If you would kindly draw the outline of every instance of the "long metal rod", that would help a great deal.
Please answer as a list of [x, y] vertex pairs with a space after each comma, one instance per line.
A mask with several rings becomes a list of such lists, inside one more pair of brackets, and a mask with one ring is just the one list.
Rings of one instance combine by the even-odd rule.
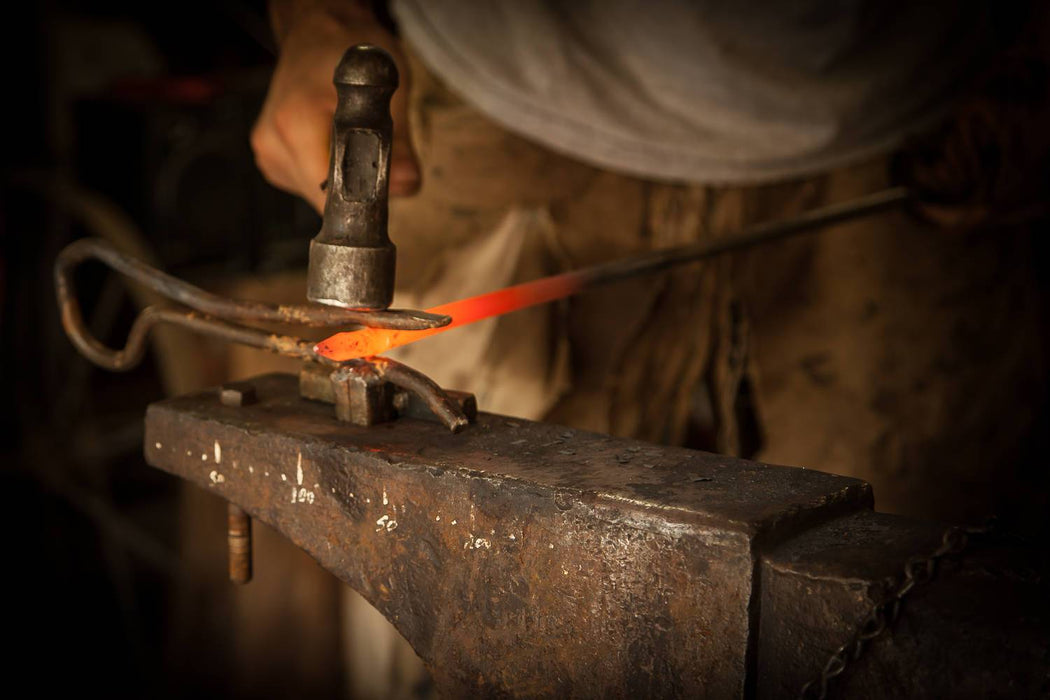
[[911, 195], [905, 187], [894, 187], [847, 201], [820, 207], [791, 218], [759, 224], [719, 239], [665, 249], [581, 269], [572, 274], [580, 275], [585, 286], [604, 284], [641, 275], [655, 273], [677, 265], [686, 264], [727, 252], [738, 251], [791, 236], [797, 233], [814, 230], [820, 227], [898, 207], [910, 199]]

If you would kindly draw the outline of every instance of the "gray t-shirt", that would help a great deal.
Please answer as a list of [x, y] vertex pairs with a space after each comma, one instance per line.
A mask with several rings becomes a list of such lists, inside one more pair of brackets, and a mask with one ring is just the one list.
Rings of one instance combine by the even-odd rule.
[[964, 3], [890, 0], [696, 0], [692, 2], [611, 0], [395, 0], [392, 8], [402, 32], [424, 62], [454, 90], [496, 122], [550, 148], [595, 165], [648, 178], [709, 183], [758, 182], [808, 174], [887, 151], [911, 133], [932, 123], [965, 84], [988, 49], [979, 17], [956, 8]]

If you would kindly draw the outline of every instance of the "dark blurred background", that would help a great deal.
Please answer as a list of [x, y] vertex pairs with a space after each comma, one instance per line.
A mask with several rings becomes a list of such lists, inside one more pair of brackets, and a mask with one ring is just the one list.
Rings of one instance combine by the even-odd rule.
[[[180, 485], [173, 478], [145, 467], [141, 454], [143, 412], [148, 402], [220, 378], [230, 370], [224, 353], [199, 342], [190, 347], [197, 367], [166, 373], [153, 356], [125, 375], [100, 371], [78, 356], [63, 334], [57, 315], [51, 272], [54, 256], [69, 241], [87, 235], [102, 236], [144, 255], [172, 273], [211, 288], [245, 277], [265, 278], [305, 264], [308, 243], [320, 221], [307, 206], [265, 184], [254, 165], [247, 136], [263, 99], [276, 53], [263, 1], [148, 3], [114, 0], [93, 3], [67, 2], [17, 3], [6, 9], [7, 120], [0, 213], [0, 299], [3, 358], [0, 367], [7, 409], [2, 444], [6, 566], [7, 647], [3, 669], [31, 682], [34, 695], [92, 689], [114, 696], [155, 697], [229, 693], [229, 642], [217, 636], [223, 620], [189, 624], [185, 618], [228, 614], [229, 602], [193, 607], [207, 593], [206, 582], [191, 580], [180, 545]], [[78, 288], [92, 332], [116, 347], [122, 344], [137, 306], [122, 280], [88, 264], [78, 273]], [[222, 520], [215, 524], [210, 566], [220, 581], [225, 571]], [[319, 687], [339, 682], [329, 674]]]

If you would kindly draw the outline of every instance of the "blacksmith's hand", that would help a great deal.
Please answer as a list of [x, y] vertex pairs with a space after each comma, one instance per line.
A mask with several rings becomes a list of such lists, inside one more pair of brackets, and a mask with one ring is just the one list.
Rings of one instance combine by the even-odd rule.
[[335, 67], [347, 48], [357, 43], [370, 43], [388, 51], [398, 65], [401, 85], [392, 98], [393, 137], [389, 189], [390, 196], [406, 196], [416, 193], [421, 183], [420, 168], [411, 143], [407, 119], [408, 67], [398, 39], [379, 23], [367, 3], [340, 2], [326, 3], [279, 0], [271, 6], [272, 19], [280, 48], [280, 55], [263, 108], [251, 134], [251, 143], [257, 164], [266, 179], [278, 188], [303, 197], [320, 213], [326, 199], [320, 185], [327, 176], [332, 119], [336, 104], [336, 94], [332, 80]]

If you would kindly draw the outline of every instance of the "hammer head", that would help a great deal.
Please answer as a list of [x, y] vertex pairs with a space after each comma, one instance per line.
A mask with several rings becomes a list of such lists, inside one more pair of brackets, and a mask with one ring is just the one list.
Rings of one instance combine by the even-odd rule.
[[326, 202], [321, 230], [310, 244], [307, 297], [312, 301], [349, 308], [384, 309], [390, 305], [394, 291], [396, 251], [387, 234], [388, 186], [392, 130], [389, 102], [398, 85], [398, 72], [393, 59], [382, 49], [368, 45], [356, 45], [346, 52], [335, 70], [334, 79], [338, 100], [333, 122]]

